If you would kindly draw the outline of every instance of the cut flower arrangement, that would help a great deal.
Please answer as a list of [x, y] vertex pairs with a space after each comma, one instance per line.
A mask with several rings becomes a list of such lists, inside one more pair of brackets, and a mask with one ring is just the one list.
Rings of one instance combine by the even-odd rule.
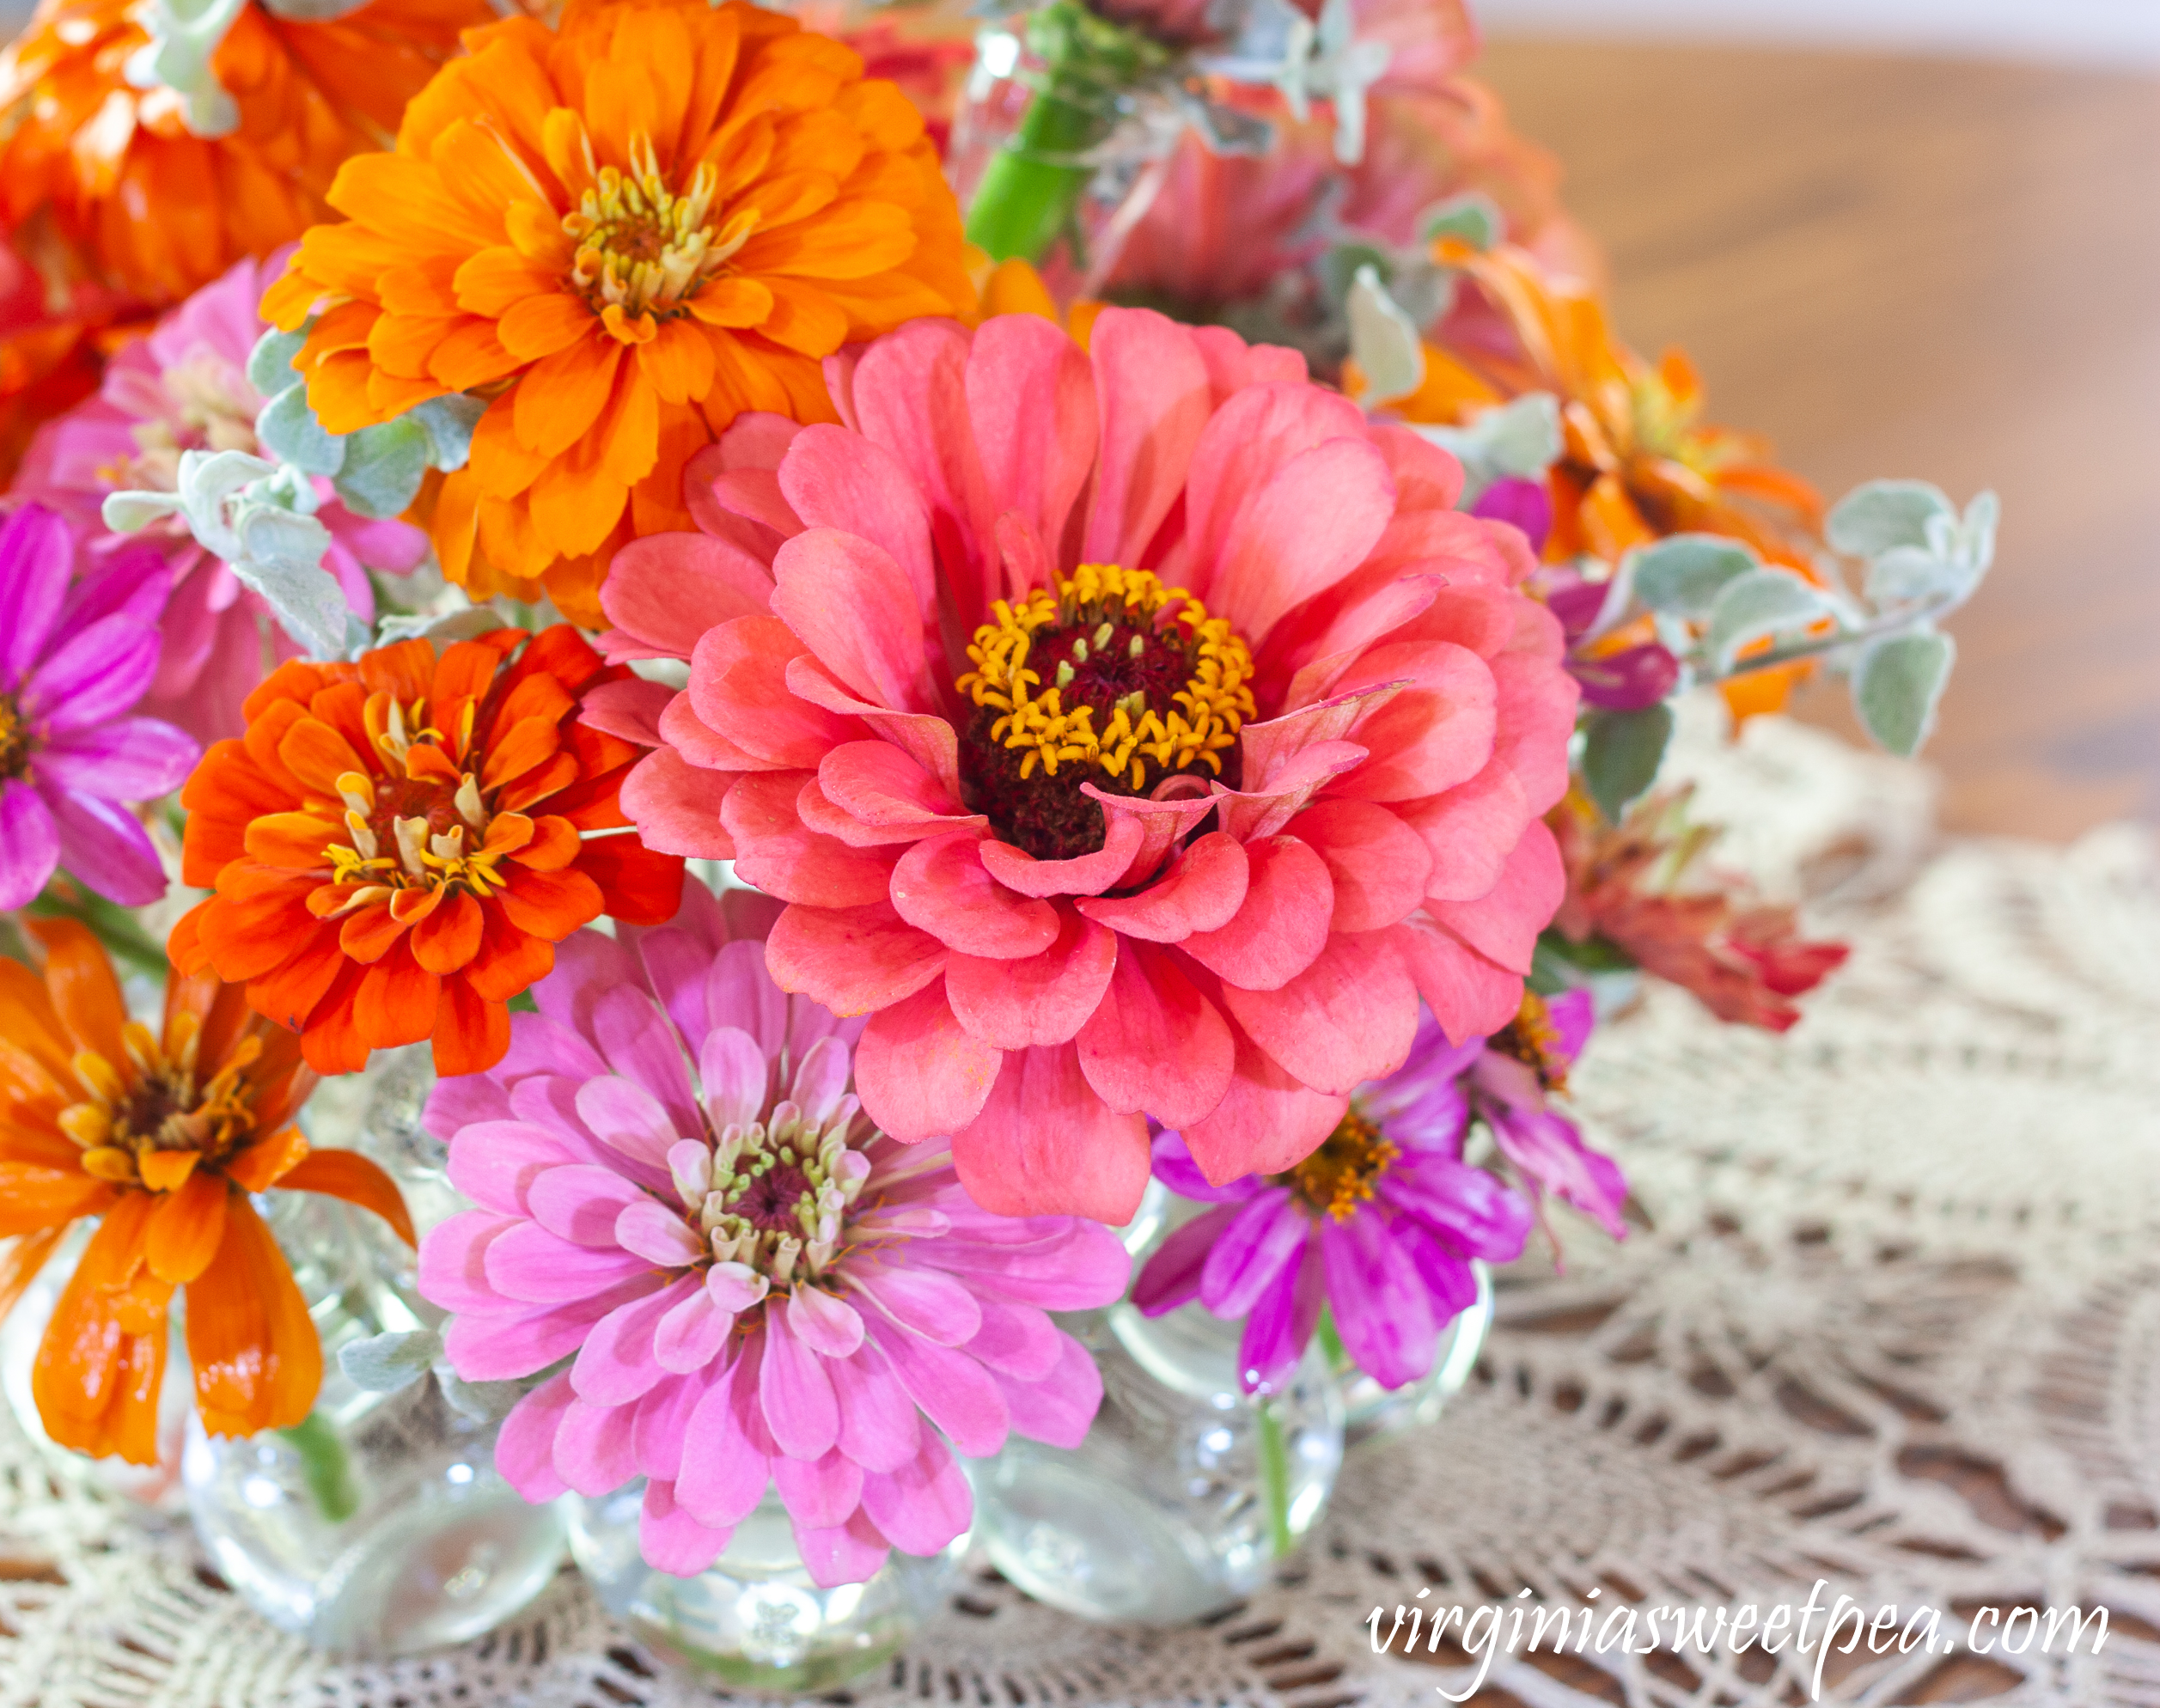
[[[1254, 1456], [1207, 1471], [1252, 1492], [1272, 1556], [1292, 1544], [1291, 1443], [1332, 1476], [1351, 1389], [1439, 1401], [1476, 1342], [1490, 1266], [1628, 1226], [1624, 1162], [1594, 1150], [1567, 1112], [1567, 1078], [1598, 1017], [1644, 976], [1680, 983], [1728, 1022], [1784, 1028], [1844, 956], [1703, 857], [1716, 835], [1658, 776], [1680, 694], [1710, 687], [1743, 720], [1834, 674], [1884, 747], [1918, 750], [1955, 656], [1939, 626], [1989, 566], [1996, 508], [1895, 479], [1827, 504], [1753, 436], [1712, 424], [1685, 355], [1643, 359], [1609, 326], [1596, 245], [1566, 215], [1554, 168], [1467, 70], [1477, 36], [1459, 0], [1107, 0], [796, 19], [738, 0], [148, 3], [46, 0], [0, 63], [0, 1309], [30, 1369], [25, 1424], [64, 1450], [142, 1465], [250, 1437], [291, 1456], [321, 1581], [398, 1485], [334, 1421], [388, 1406], [481, 1436], [503, 1500], [564, 1506], [578, 1559], [610, 1605], [664, 1648], [754, 1684], [819, 1688], [896, 1642], [874, 1589], [951, 1558], [1012, 1484], [996, 1468], [1016, 1440], [1077, 1457], [1130, 1396], [1104, 1373], [1145, 1334], [1217, 1335]], [[785, 1660], [699, 1613], [792, 1571], [817, 1629]], [[423, 1076], [431, 1166], [348, 1113], [392, 1071]], [[197, 1527], [245, 1557], [215, 1480], [188, 1471]]]

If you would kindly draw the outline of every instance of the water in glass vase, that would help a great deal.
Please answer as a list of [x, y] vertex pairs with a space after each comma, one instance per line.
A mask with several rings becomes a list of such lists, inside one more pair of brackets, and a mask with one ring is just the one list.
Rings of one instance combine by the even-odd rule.
[[568, 1498], [571, 1553], [604, 1604], [667, 1659], [739, 1686], [784, 1695], [827, 1691], [887, 1662], [938, 1607], [969, 1540], [965, 1533], [937, 1555], [920, 1559], [895, 1551], [869, 1583], [823, 1589], [813, 1583], [797, 1550], [785, 1507], [772, 1492], [736, 1528], [726, 1549], [711, 1568], [693, 1577], [679, 1577], [648, 1566], [641, 1557], [638, 1535], [645, 1485], [641, 1479], [604, 1498]]
[[1114, 1307], [1089, 1340], [1104, 1378], [1104, 1401], [1085, 1443], [1071, 1451], [1012, 1437], [998, 1456], [973, 1470], [978, 1498], [976, 1532], [998, 1570], [1032, 1596], [1082, 1617], [1108, 1622], [1181, 1623], [1221, 1609], [1260, 1587], [1278, 1561], [1291, 1553], [1323, 1511], [1343, 1456], [1344, 1416], [1339, 1388], [1317, 1348], [1309, 1349], [1284, 1391], [1262, 1399], [1240, 1391], [1237, 1361], [1240, 1325], [1220, 1322], [1195, 1304], [1150, 1321], [1127, 1304]]

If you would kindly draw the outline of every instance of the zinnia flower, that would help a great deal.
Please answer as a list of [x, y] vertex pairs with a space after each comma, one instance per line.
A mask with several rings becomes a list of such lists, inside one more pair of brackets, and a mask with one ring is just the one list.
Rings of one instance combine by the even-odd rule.
[[0, 111], [12, 114], [0, 148], [0, 217], [12, 229], [32, 221], [77, 253], [88, 273], [156, 307], [175, 302], [249, 255], [262, 256], [323, 217], [325, 194], [341, 161], [385, 144], [407, 102], [457, 46], [459, 30], [492, 17], [483, 0], [382, 0], [325, 18], [320, 7], [241, 2], [221, 33], [204, 34], [206, 17], [162, 0], [43, 0], [24, 32], [0, 57]]
[[[421, 1252], [422, 1291], [452, 1315], [446, 1352], [466, 1380], [519, 1379], [575, 1354], [575, 1363], [520, 1401], [500, 1433], [497, 1465], [528, 1499], [609, 1492], [639, 1475], [647, 1479], [640, 1541], [649, 1564], [687, 1577], [710, 1565], [770, 1486], [778, 1486], [812, 1577], [823, 1586], [868, 1579], [894, 1547], [919, 1555], [941, 1550], [970, 1522], [971, 1491], [952, 1454], [992, 1455], [1011, 1430], [1062, 1447], [1079, 1444], [1102, 1392], [1092, 1359], [1046, 1313], [1106, 1305], [1122, 1293], [1129, 1264], [1108, 1229], [1060, 1217], [1010, 1221], [980, 1210], [958, 1180], [942, 1144], [906, 1149], [873, 1131], [849, 1088], [855, 1023], [774, 986], [755, 936], [739, 939], [709, 894], [693, 883], [675, 925], [615, 941], [583, 932], [563, 944], [558, 970], [534, 991], [540, 1012], [516, 1016], [511, 1055], [486, 1078], [444, 1081], [430, 1099], [426, 1125], [450, 1136], [449, 1178], [480, 1206], [431, 1230]], [[764, 923], [743, 908], [734, 929]]]
[[1196, 1299], [1217, 1318], [1244, 1321], [1240, 1378], [1248, 1392], [1278, 1388], [1297, 1365], [1326, 1307], [1345, 1353], [1385, 1388], [1396, 1388], [1431, 1373], [1440, 1333], [1477, 1295], [1470, 1259], [1509, 1262], [1521, 1254], [1532, 1219], [1532, 1206], [1493, 1173], [1463, 1160], [1471, 1121], [1480, 1119], [1533, 1197], [1547, 1188], [1596, 1216], [1619, 1238], [1625, 1186], [1612, 1162], [1583, 1146], [1574, 1125], [1548, 1105], [1589, 1027], [1589, 999], [1577, 993], [1547, 1004], [1527, 993], [1518, 1018], [1496, 1037], [1450, 1044], [1430, 1014], [1423, 1017], [1409, 1059], [1395, 1075], [1358, 1087], [1341, 1122], [1319, 1149], [1288, 1173], [1211, 1185], [1175, 1132], [1156, 1136], [1154, 1174], [1175, 1194], [1216, 1205], [1175, 1229], [1141, 1270], [1133, 1301], [1146, 1315], [1159, 1315]]
[[633, 834], [592, 835], [622, 825], [617, 791], [638, 748], [578, 723], [580, 696], [618, 677], [567, 625], [532, 635], [506, 628], [436, 652], [422, 639], [368, 652], [355, 664], [287, 662], [247, 699], [247, 736], [214, 745], [185, 789], [184, 881], [217, 891], [177, 924], [169, 947], [176, 965], [245, 983], [255, 1010], [301, 1034], [305, 1059], [322, 1074], [357, 1071], [371, 1051], [431, 1039], [438, 1073], [479, 1072], [500, 1060], [509, 1041], [508, 1002], [552, 967], [554, 944], [604, 912], [632, 924], [665, 921], [678, 907], [682, 862], [646, 850]]
[[0, 1083], [0, 1235], [13, 1239], [0, 1263], [0, 1315], [12, 1306], [79, 1218], [101, 1217], [45, 1330], [34, 1369], [33, 1393], [46, 1431], [58, 1443], [86, 1454], [153, 1464], [173, 1292], [185, 1287], [186, 1342], [198, 1414], [210, 1434], [241, 1436], [300, 1424], [312, 1410], [322, 1373], [320, 1344], [307, 1306], [250, 1196], [273, 1189], [326, 1193], [375, 1211], [411, 1244], [414, 1233], [396, 1186], [374, 1163], [350, 1150], [311, 1150], [291, 1119], [315, 1083], [290, 1037], [249, 1014], [241, 991], [210, 977], [169, 979], [160, 1033], [129, 1018], [109, 958], [89, 930], [70, 920], [28, 921], [47, 953], [43, 979], [19, 962], [0, 957], [0, 1034], [6, 1040], [6, 1077]]
[[152, 684], [159, 657], [159, 623], [169, 585], [158, 554], [148, 550], [122, 551], [77, 578], [76, 541], [64, 520], [34, 503], [18, 509], [0, 528], [0, 909], [19, 908], [34, 898], [60, 864], [92, 890], [126, 906], [146, 905], [164, 894], [167, 880], [158, 854], [139, 821], [120, 803], [156, 799], [180, 784], [200, 753], [196, 741], [170, 723], [131, 713]]
[[264, 312], [289, 330], [319, 314], [299, 362], [315, 412], [330, 432], [350, 432], [448, 391], [485, 390], [491, 399], [465, 468], [445, 478], [430, 511], [444, 572], [479, 596], [546, 588], [567, 616], [598, 625], [594, 596], [609, 552], [634, 534], [689, 523], [680, 497], [684, 463], [745, 409], [831, 420], [816, 360], [917, 315], [949, 314], [969, 303], [957, 211], [918, 113], [891, 83], [863, 80], [857, 53], [743, 0], [570, 0], [558, 34], [522, 16], [481, 30], [410, 108], [395, 153], [356, 158], [343, 169], [329, 198], [351, 223], [312, 230]]
[[[125, 348], [107, 364], [99, 392], [45, 427], [34, 442], [13, 491], [52, 505], [75, 521], [96, 553], [134, 540], [156, 545], [166, 564], [174, 593], [164, 615], [162, 650], [146, 707], [206, 741], [239, 735], [246, 726], [241, 706], [270, 667], [301, 650], [273, 619], [267, 602], [242, 586], [230, 568], [198, 543], [180, 515], [125, 536], [105, 529], [100, 509], [106, 494], [117, 491], [176, 491], [180, 454], [188, 450], [244, 452], [274, 463], [279, 459], [257, 439], [253, 425], [265, 401], [245, 377], [248, 357], [266, 327], [255, 311], [265, 282], [283, 268], [283, 255], [262, 264], [243, 259], [163, 318], [148, 337]], [[329, 479], [311, 482], [320, 502], [314, 515], [332, 536], [322, 566], [338, 579], [351, 608], [363, 620], [373, 620], [375, 603], [369, 570], [400, 576], [418, 566], [429, 551], [425, 534], [408, 523], [357, 516], [339, 501]]]
[[1793, 999], [1814, 988], [1848, 957], [1846, 944], [1803, 938], [1795, 908], [1760, 901], [1743, 878], [1705, 869], [1701, 859], [1720, 833], [1715, 827], [1687, 822], [1688, 788], [1644, 797], [1617, 827], [1608, 824], [1594, 804], [1573, 790], [1551, 817], [1569, 877], [1567, 891], [1553, 928], [1568, 943], [1610, 946], [1644, 971], [1687, 989], [1722, 1020], [1783, 1033], [1802, 1017]]
[[653, 846], [735, 858], [742, 877], [788, 902], [767, 951], [781, 985], [870, 1020], [857, 1062], [865, 1111], [896, 1138], [949, 1135], [971, 1194], [998, 1211], [1128, 1218], [1148, 1178], [1148, 1115], [1180, 1128], [1211, 1179], [1290, 1168], [1335, 1128], [1351, 1089], [1401, 1064], [1423, 992], [1455, 1036], [1487, 1032], [1514, 1013], [1535, 936], [1559, 898], [1558, 858], [1537, 814], [1561, 796], [1577, 691], [1560, 666], [1559, 625], [1515, 585], [1534, 566], [1517, 534], [1453, 511], [1460, 467], [1407, 429], [1370, 425], [1347, 400], [1304, 381], [1299, 357], [1138, 310], [1104, 310], [1086, 354], [1037, 316], [915, 323], [831, 369], [846, 428], [748, 418], [700, 463], [687, 490], [712, 535], [645, 539], [624, 553], [605, 593], [617, 650], [689, 658], [688, 690], [625, 685], [593, 710], [607, 727], [668, 742], [625, 784], [623, 805]]
[[48, 271], [49, 254], [25, 247], [20, 234], [0, 232], [0, 490], [10, 484], [34, 433], [44, 423], [96, 390], [108, 341], [128, 336], [113, 325], [128, 314], [128, 305], [114, 293], [87, 280], [70, 278], [63, 262], [57, 276]]

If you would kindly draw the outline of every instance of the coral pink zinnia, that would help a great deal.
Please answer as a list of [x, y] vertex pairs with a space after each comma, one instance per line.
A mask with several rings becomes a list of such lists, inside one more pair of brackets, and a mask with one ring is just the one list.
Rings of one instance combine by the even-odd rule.
[[1535, 937], [1561, 898], [1561, 866], [1540, 814], [1563, 794], [1576, 689], [1562, 667], [1559, 624], [1516, 587], [1532, 565], [1519, 535], [1454, 511], [1461, 472], [1447, 454], [1305, 379], [1299, 357], [1142, 311], [1106, 310], [1085, 353], [1040, 318], [916, 322], [827, 365], [840, 427], [747, 417], [691, 469], [690, 499], [708, 534], [650, 537], [623, 553], [603, 594], [613, 655], [687, 657], [688, 689], [617, 684], [587, 715], [665, 742], [625, 784], [623, 805], [653, 847], [736, 859], [741, 875], [788, 903], [767, 946], [778, 981], [848, 1015], [871, 1014], [856, 1061], [864, 1111], [900, 1139], [947, 1134], [968, 1191], [998, 1212], [1127, 1217], [1149, 1176], [1148, 1116], [1180, 1130], [1211, 1180], [1290, 1168], [1335, 1128], [1351, 1089], [1403, 1063], [1424, 996], [1452, 1039], [1493, 1031], [1515, 1014]]

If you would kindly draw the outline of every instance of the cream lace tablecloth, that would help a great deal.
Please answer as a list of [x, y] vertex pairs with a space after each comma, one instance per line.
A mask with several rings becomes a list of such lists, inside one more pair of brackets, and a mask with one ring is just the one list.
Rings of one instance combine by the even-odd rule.
[[[1800, 1602], [1818, 1577], [1868, 1605], [1931, 1603], [1961, 1640], [1974, 1604], [2108, 1607], [2114, 1625], [2100, 1656], [1884, 1655], [1826, 1685], [1821, 1700], [1888, 1704], [1984, 1696], [2005, 1705], [2160, 1703], [2160, 851], [2145, 832], [2117, 827], [2064, 851], [2007, 842], [1931, 845], [1925, 775], [1768, 721], [1731, 749], [1693, 729], [1683, 754], [1705, 814], [1749, 827], [1728, 849], [1856, 944], [1851, 965], [1783, 1039], [1718, 1026], [1681, 994], [1662, 990], [1601, 1037], [1577, 1077], [1579, 1107], [1633, 1181], [1643, 1225], [1617, 1248], [1578, 1222], [1566, 1229], [1568, 1269], [1511, 1277], [1480, 1373], [1437, 1427], [1352, 1456], [1321, 1533], [1291, 1577], [1207, 1627], [1164, 1632], [1093, 1628], [1031, 1605], [994, 1580], [975, 1580], [893, 1671], [851, 1693], [859, 1705], [1262, 1705], [1433, 1704], [1466, 1675], [1370, 1654], [1364, 1620], [1431, 1587], [1426, 1606], [1512, 1601], [1525, 1587], [1547, 1604]], [[186, 1532], [148, 1536], [131, 1517], [52, 1482], [13, 1433], [0, 1437], [0, 1703], [6, 1708], [449, 1708], [494, 1704], [674, 1708], [723, 1694], [657, 1671], [567, 1574], [532, 1613], [469, 1649], [365, 1669], [329, 1665], [259, 1622], [199, 1570]], [[1503, 1662], [1485, 1699], [1530, 1704], [1760, 1705], [1805, 1700], [1811, 1659], [1779, 1662], [1593, 1656], [1561, 1668]]]

